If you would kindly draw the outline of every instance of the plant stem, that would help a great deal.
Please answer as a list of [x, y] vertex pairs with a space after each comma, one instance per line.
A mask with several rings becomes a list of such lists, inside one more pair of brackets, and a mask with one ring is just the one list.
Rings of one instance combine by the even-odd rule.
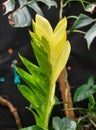
[[66, 7], [68, 3], [78, 1], [82, 1], [80, 0], [68, 0], [64, 3], [63, 8]]
[[95, 104], [95, 100], [93, 96], [94, 95], [90, 95], [89, 97], [88, 95], [89, 103], [90, 103], [92, 104], [90, 105]]
[[75, 118], [75, 114], [73, 110], [74, 109], [72, 109], [69, 111], [70, 108], [74, 108], [73, 107], [72, 99], [71, 95], [70, 88], [67, 78], [67, 73], [65, 68], [61, 73], [58, 79], [59, 84], [61, 93], [61, 95], [63, 102], [67, 102], [63, 104], [65, 105], [63, 105], [64, 107], [64, 112], [67, 117], [69, 117], [74, 120]]
[[73, 32], [75, 32], [80, 33], [85, 35], [86, 33], [86, 32], [79, 30], [73, 30]]
[[59, 20], [61, 20], [63, 16], [63, 0], [60, 0], [60, 7], [59, 16]]
[[52, 111], [53, 107], [55, 104], [54, 98], [55, 92], [55, 83], [54, 85], [52, 84], [49, 89], [48, 98], [47, 96], [48, 101], [47, 99], [46, 103], [45, 107], [46, 105], [45, 112], [44, 124], [43, 128], [48, 129], [48, 124], [50, 115]]
[[10, 111], [13, 115], [15, 119], [17, 127], [18, 127], [18, 129], [22, 128], [22, 127], [19, 115], [16, 108], [13, 106], [11, 102], [10, 102], [6, 99], [0, 96], [0, 104], [1, 104], [8, 107]]
[[[79, 30], [73, 30], [72, 32], [80, 33], [85, 35], [86, 33], [86, 32]], [[68, 30], [67, 33], [68, 35], [70, 32], [70, 30]]]
[[79, 124], [82, 120], [87, 118], [87, 116], [82, 116], [84, 117], [79, 117], [77, 121], [77, 124]]
[[68, 16], [67, 19], [73, 18], [76, 19], [79, 17], [72, 15], [70, 16]]
[[89, 4], [91, 3], [87, 1], [77, 0], [67, 0], [63, 6], [63, 8], [67, 6], [67, 4], [71, 2], [76, 2], [74, 1], [78, 2], [77, 1], [81, 3], [84, 9], [85, 9], [85, 7], [84, 2], [85, 4]]
[[[84, 108], [76, 107], [78, 108], [66, 108], [70, 111], [71, 110], [81, 110], [87, 112], [89, 112], [89, 110]], [[66, 110], [66, 109], [65, 108], [65, 110]]]
[[89, 118], [88, 118], [92, 125], [96, 128], [96, 126], [95, 122], [92, 121], [94, 120], [92, 120]]

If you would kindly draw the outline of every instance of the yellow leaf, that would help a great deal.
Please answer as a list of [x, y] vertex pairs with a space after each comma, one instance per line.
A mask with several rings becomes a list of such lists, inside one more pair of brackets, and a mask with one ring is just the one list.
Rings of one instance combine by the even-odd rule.
[[63, 18], [63, 19], [59, 21], [59, 22], [55, 28], [54, 33], [55, 33], [62, 28], [65, 30], [66, 30], [67, 26], [67, 22], [66, 18]]
[[53, 38], [54, 40], [54, 44], [58, 44], [58, 42], [60, 42], [62, 38], [62, 42], [65, 43], [66, 39], [66, 34], [67, 22], [66, 18], [63, 18], [57, 25], [54, 30], [54, 34]]
[[53, 31], [53, 30], [48, 20], [43, 17], [39, 15], [36, 15], [36, 23], [34, 23], [37, 35], [39, 35], [40, 37], [44, 36], [43, 37], [45, 36], [48, 40], [49, 39], [52, 37]]
[[64, 68], [65, 67], [70, 53], [71, 47], [70, 48], [70, 43], [67, 41], [65, 45], [63, 46], [63, 50], [57, 59], [56, 60], [58, 61], [55, 61], [55, 65], [53, 67], [53, 76], [52, 77], [54, 81], [56, 81], [61, 72]]

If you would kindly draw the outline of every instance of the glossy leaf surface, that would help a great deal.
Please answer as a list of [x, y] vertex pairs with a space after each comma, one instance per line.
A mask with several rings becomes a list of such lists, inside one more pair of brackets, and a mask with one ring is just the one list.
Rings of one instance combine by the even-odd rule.
[[53, 128], [56, 130], [76, 130], [76, 122], [74, 121], [70, 121], [72, 120], [68, 117], [66, 117], [61, 119], [60, 117], [54, 117], [53, 120], [52, 125], [53, 123]]
[[48, 129], [48, 124], [50, 115], [52, 110], [55, 103], [55, 87], [56, 81], [61, 72], [64, 68], [68, 59], [70, 52], [70, 45], [68, 41], [66, 41], [66, 32], [67, 22], [65, 18], [60, 21], [57, 25], [55, 29], [53, 30], [48, 20], [43, 17], [39, 15], [36, 15], [36, 18], [34, 22], [33, 20], [33, 32], [30, 32], [30, 34], [32, 41], [32, 46], [39, 66], [37, 66], [35, 65], [25, 58], [23, 56], [19, 55], [21, 60], [27, 69], [28, 69], [29, 73], [24, 70], [17, 67], [17, 72], [26, 83], [26, 85], [18, 85], [18, 88], [26, 99], [29, 101], [32, 107], [29, 107], [29, 109], [33, 114], [35, 118], [36, 122], [37, 125], [43, 128]]
[[96, 36], [96, 22], [87, 32], [85, 36], [84, 35], [85, 40], [86, 38], [88, 49], [90, 49], [90, 46], [92, 42], [95, 38]]
[[[36, 13], [43, 16], [43, 13], [38, 3], [39, 2], [41, 2], [48, 6], [50, 8], [52, 6], [57, 6], [56, 2], [53, 0], [29, 0], [31, 1], [25, 0], [18, 0], [18, 1], [20, 5], [20, 6], [17, 10], [17, 6], [15, 10], [15, 0], [7, 0], [7, 1], [3, 3], [3, 7], [4, 13], [5, 14], [9, 13], [8, 17], [9, 23], [11, 26], [16, 27], [23, 27], [30, 26], [31, 24], [31, 20], [33, 16], [31, 15], [28, 7], [32, 8]], [[12, 12], [13, 11], [15, 12]]]
[[92, 23], [93, 21], [94, 23], [94, 19], [84, 14], [80, 14], [78, 17], [70, 30], [71, 31], [75, 30], [73, 29], [77, 29], [83, 27], [84, 27]]
[[92, 84], [94, 83], [93, 78], [94, 77], [90, 77], [88, 80], [88, 83], [80, 86], [81, 87], [78, 87], [74, 95], [74, 102], [78, 102], [88, 98], [91, 96], [89, 95], [93, 95], [96, 91], [96, 85]]

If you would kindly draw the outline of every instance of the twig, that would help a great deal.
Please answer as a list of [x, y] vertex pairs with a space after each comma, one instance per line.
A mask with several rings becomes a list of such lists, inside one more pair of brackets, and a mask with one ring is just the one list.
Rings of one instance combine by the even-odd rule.
[[73, 108], [72, 97], [71, 98], [70, 87], [68, 83], [67, 76], [67, 74], [66, 69], [64, 69], [61, 73], [58, 79], [58, 80], [60, 87], [61, 95], [63, 102], [65, 102], [67, 103], [64, 103], [65, 115], [65, 116], [69, 117], [68, 116], [72, 119], [74, 120], [75, 119], [75, 115], [73, 110], [68, 111], [70, 110], [67, 109], [72, 108]]
[[62, 17], [63, 13], [63, 0], [60, 0], [60, 7], [59, 16], [59, 20], [61, 20], [63, 16]]
[[21, 122], [19, 116], [19, 115], [16, 108], [13, 106], [11, 102], [10, 102], [6, 99], [0, 96], [0, 104], [1, 104], [8, 107], [10, 111], [13, 115], [15, 119], [18, 129], [22, 128]]
[[96, 123], [92, 120], [89, 118], [88, 118], [91, 124], [96, 128]]

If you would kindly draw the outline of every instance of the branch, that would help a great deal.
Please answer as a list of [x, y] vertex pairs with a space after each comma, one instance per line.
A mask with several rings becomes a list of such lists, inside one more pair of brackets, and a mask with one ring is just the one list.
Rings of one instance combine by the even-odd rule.
[[75, 119], [75, 115], [73, 110], [68, 111], [70, 110], [67, 109], [72, 108], [73, 108], [72, 98], [71, 95], [70, 88], [67, 78], [67, 73], [65, 68], [61, 73], [58, 79], [58, 80], [60, 87], [61, 95], [63, 102], [66, 102], [64, 104], [65, 114], [68, 118], [69, 117], [74, 120]]
[[22, 128], [21, 122], [16, 108], [13, 106], [11, 102], [10, 102], [6, 99], [0, 96], [0, 104], [1, 104], [8, 107], [13, 116], [14, 116], [18, 129]]

